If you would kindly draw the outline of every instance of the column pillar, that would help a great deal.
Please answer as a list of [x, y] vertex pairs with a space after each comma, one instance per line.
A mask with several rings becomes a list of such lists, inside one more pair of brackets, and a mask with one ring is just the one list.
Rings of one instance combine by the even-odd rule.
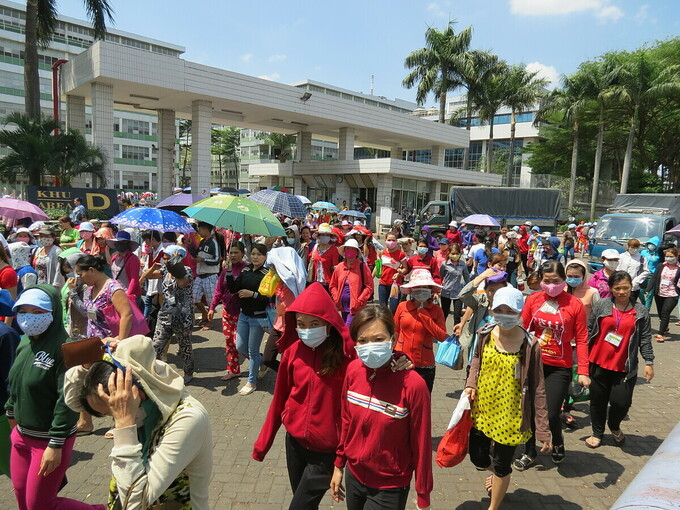
[[114, 146], [113, 125], [113, 86], [95, 81], [91, 86], [92, 106], [92, 143], [98, 147], [103, 152], [107, 159], [104, 176], [106, 181], [103, 187], [115, 188], [113, 169], [114, 161], [113, 144]]
[[192, 193], [199, 194], [205, 197], [209, 196], [211, 177], [211, 138], [212, 116], [212, 102], [204, 100], [196, 100], [192, 102], [192, 148], [191, 181]]
[[430, 164], [440, 166], [444, 166], [445, 158], [445, 148], [441, 146], [435, 145], [431, 147], [431, 160]]
[[303, 162], [307, 162], [311, 161], [312, 157], [312, 133], [307, 131], [303, 131], [298, 133], [297, 137], [298, 149], [298, 157], [299, 161]]
[[390, 158], [399, 160], [403, 160], [404, 155], [403, 154], [404, 151], [402, 147], [392, 147], [390, 153]]
[[71, 129], [78, 130], [81, 134], [85, 135], [85, 126], [86, 122], [85, 107], [85, 99], [83, 96], [67, 95], [66, 106], [66, 126], [70, 131]]
[[354, 128], [346, 128], [344, 127], [339, 129], [339, 143], [338, 160], [354, 160], [354, 155], [355, 133]]
[[175, 157], [174, 153], [176, 137], [175, 116], [175, 110], [162, 109], [158, 111], [158, 132], [157, 136], [158, 144], [158, 159], [157, 188], [160, 201], [172, 194], [172, 189], [174, 185], [175, 161]]

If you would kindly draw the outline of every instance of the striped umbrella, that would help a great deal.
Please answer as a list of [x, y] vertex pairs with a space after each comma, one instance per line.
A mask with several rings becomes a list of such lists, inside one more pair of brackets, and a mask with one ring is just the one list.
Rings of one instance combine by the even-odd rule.
[[247, 198], [266, 207], [271, 211], [275, 213], [279, 213], [290, 218], [304, 218], [307, 213], [304, 205], [298, 197], [284, 192], [266, 189], [259, 191]]
[[314, 203], [311, 207], [312, 209], [319, 210], [324, 210], [324, 209], [330, 212], [337, 212], [339, 211], [338, 207], [334, 204], [330, 202], [324, 201], [319, 201]]

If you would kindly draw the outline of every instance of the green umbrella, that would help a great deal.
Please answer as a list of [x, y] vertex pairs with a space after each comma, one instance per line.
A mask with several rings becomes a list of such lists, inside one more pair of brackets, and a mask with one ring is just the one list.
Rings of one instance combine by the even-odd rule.
[[286, 236], [285, 231], [279, 221], [269, 209], [248, 199], [226, 195], [219, 195], [204, 199], [183, 210], [183, 212], [194, 219], [208, 223], [212, 225], [230, 229], [243, 234], [271, 236]]

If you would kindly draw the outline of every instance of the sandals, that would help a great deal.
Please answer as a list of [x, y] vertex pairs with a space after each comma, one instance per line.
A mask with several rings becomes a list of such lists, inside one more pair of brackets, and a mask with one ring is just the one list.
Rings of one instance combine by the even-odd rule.
[[570, 414], [566, 413], [564, 413], [564, 420], [567, 427], [568, 428], [572, 430], [578, 429], [578, 425], [575, 418]]
[[601, 445], [602, 440], [599, 438], [592, 436], [585, 440], [586, 445], [590, 448], [593, 449], [599, 448]]
[[90, 429], [77, 429], [76, 435], [77, 437], [81, 437], [85, 436], [92, 435], [94, 431], [94, 428]]
[[553, 446], [551, 454], [552, 459], [555, 464], [558, 464], [564, 461], [565, 457], [565, 449], [564, 445], [560, 445], [562, 446]]
[[525, 453], [520, 458], [516, 459], [513, 463], [513, 467], [518, 471], [523, 471], [533, 465], [536, 459], [536, 456], [531, 456]]
[[658, 334], [654, 336], [657, 343], [664, 343], [666, 339], [665, 338], [663, 335]]
[[227, 372], [227, 373], [221, 377], [222, 382], [223, 381], [226, 381], [231, 380], [231, 379], [240, 377], [240, 374], [236, 374], [232, 372], [228, 371]]
[[618, 432], [611, 431], [615, 446], [622, 446], [625, 444], [625, 440], [626, 438], [624, 434], [620, 429]]
[[485, 479], [485, 488], [489, 497], [491, 498], [492, 494], [492, 490], [493, 482], [494, 475], [492, 474]]

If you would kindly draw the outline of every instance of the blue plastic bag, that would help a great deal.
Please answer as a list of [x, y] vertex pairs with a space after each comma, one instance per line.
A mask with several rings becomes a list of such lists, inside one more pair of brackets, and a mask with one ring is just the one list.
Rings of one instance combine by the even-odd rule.
[[461, 355], [461, 346], [456, 335], [451, 335], [446, 339], [439, 343], [435, 357], [435, 362], [451, 368], [455, 367]]

